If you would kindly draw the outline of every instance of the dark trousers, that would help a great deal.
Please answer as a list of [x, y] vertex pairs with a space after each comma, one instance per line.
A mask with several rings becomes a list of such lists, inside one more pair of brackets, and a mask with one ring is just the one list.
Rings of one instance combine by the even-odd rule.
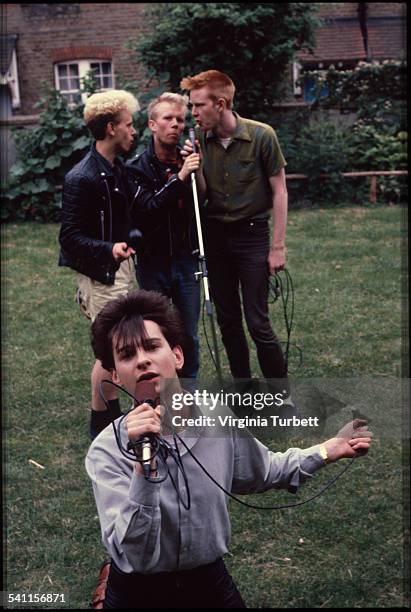
[[139, 573], [124, 574], [112, 562], [108, 579], [104, 609], [139, 608], [246, 608], [245, 604], [228, 572], [222, 558], [212, 563], [189, 570], [144, 575]]
[[248, 345], [242, 322], [242, 313], [239, 289], [240, 285], [245, 320], [250, 334], [256, 346], [258, 359], [263, 376], [268, 379], [287, 379], [287, 369], [281, 345], [271, 327], [268, 312], [269, 271], [267, 262], [269, 250], [269, 230], [268, 219], [224, 223], [208, 220], [205, 226], [206, 255], [210, 284], [210, 290], [215, 306], [218, 320], [232, 375], [237, 379], [246, 379], [251, 377]]
[[166, 256], [150, 256], [138, 258], [136, 273], [140, 288], [159, 292], [170, 298], [180, 313], [186, 336], [186, 341], [184, 349], [184, 355], [185, 361], [180, 376], [187, 379], [196, 379], [199, 368], [199, 349], [198, 324], [200, 313], [200, 284], [196, 279], [195, 274], [198, 270], [198, 263], [197, 258], [187, 251], [176, 254], [172, 257]]

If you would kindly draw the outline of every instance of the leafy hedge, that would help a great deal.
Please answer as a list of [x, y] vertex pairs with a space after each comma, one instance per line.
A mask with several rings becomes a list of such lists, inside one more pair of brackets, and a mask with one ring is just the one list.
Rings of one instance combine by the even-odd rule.
[[[287, 173], [307, 173], [309, 180], [298, 184], [289, 182], [291, 198], [311, 203], [328, 202], [332, 204], [338, 201], [347, 200], [362, 203], [368, 201], [369, 179], [359, 178], [344, 178], [340, 173], [353, 171], [402, 170], [407, 169], [407, 142], [408, 136], [405, 125], [405, 100], [406, 92], [404, 63], [392, 60], [387, 60], [381, 63], [361, 63], [353, 70], [337, 71], [332, 65], [328, 71], [308, 72], [307, 77], [316, 79], [317, 97], [310, 111], [294, 113], [277, 131], [288, 162]], [[397, 203], [406, 199], [406, 177], [378, 177], [378, 198], [380, 202]], [[348, 112], [355, 113], [355, 121], [344, 121], [344, 117]], [[340, 111], [342, 121], [330, 116], [330, 111]], [[321, 97], [325, 85], [328, 91], [327, 97]], [[320, 174], [330, 174], [329, 178], [323, 179]]]
[[61, 186], [65, 175], [75, 163], [81, 159], [90, 146], [91, 140], [83, 121], [81, 108], [71, 110], [63, 97], [56, 90], [50, 90], [39, 103], [44, 109], [40, 116], [39, 125], [32, 129], [16, 130], [15, 136], [19, 161], [10, 170], [10, 179], [5, 191], [2, 209], [2, 220], [58, 220], [61, 207]]

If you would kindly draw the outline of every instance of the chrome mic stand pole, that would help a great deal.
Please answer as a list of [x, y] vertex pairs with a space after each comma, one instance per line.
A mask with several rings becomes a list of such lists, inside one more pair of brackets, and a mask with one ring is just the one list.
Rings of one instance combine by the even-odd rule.
[[[210, 298], [208, 279], [208, 274], [204, 249], [201, 222], [196, 181], [195, 172], [191, 172], [191, 182], [194, 204], [196, 224], [199, 248], [198, 251], [199, 271], [195, 273], [196, 281], [202, 278], [204, 291], [206, 312], [209, 319], [212, 333], [214, 352], [214, 359], [219, 383], [222, 384], [222, 375], [218, 347], [214, 316], [212, 302]], [[195, 137], [195, 130], [191, 127], [188, 134], [193, 147], [193, 152], [196, 152]]]

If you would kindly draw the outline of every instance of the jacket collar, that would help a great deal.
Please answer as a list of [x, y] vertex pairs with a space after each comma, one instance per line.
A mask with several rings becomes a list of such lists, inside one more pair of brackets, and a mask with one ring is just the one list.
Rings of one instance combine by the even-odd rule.
[[[152, 161], [153, 160], [160, 161], [157, 156], [155, 152], [154, 145], [154, 139], [152, 135], [151, 138], [146, 150], [148, 155]], [[180, 155], [180, 152], [182, 148], [178, 143], [177, 146], [177, 157], [181, 156]]]
[[[96, 143], [94, 142], [91, 148], [90, 152], [91, 156], [95, 161], [98, 167], [98, 170], [101, 176], [115, 176], [115, 172], [113, 171], [113, 167], [106, 158], [105, 158], [97, 151], [96, 147]], [[114, 160], [114, 165], [122, 172], [124, 164], [117, 156]]]

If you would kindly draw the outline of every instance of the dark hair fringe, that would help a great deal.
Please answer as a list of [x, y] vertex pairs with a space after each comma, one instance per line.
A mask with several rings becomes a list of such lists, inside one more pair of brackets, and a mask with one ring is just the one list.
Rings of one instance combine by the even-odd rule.
[[114, 337], [118, 346], [119, 341], [137, 346], [144, 345], [145, 337], [144, 320], [149, 320], [157, 323], [171, 348], [180, 345], [184, 349], [186, 342], [186, 337], [179, 313], [166, 296], [154, 291], [137, 290], [107, 303], [97, 316], [91, 327], [91, 344], [95, 357], [101, 361], [103, 368], [109, 371], [114, 369], [113, 342]]

